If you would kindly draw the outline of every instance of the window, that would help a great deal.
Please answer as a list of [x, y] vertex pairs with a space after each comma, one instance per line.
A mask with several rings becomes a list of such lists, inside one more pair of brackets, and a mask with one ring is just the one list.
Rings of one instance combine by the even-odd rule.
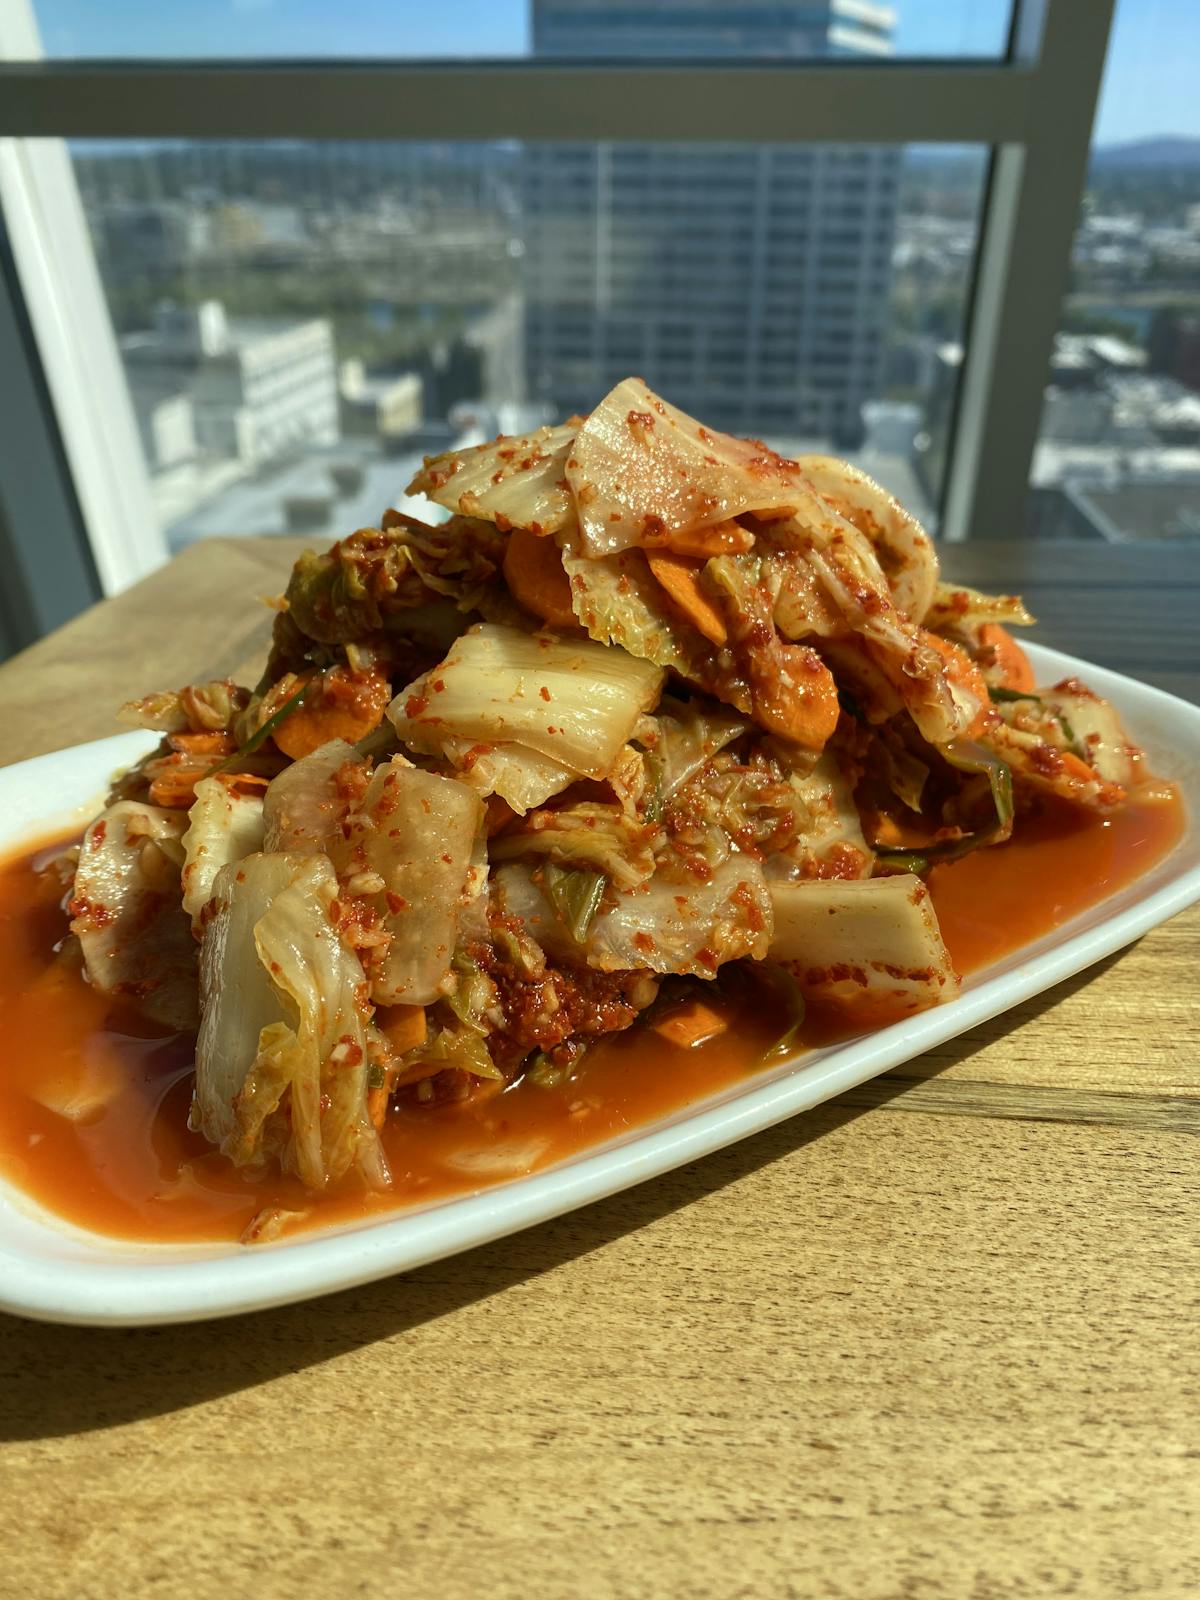
[[[610, 380], [634, 369], [713, 420], [788, 443], [863, 452], [881, 477], [885, 455], [905, 468], [892, 485], [950, 539], [1022, 521], [1039, 396], [1103, 56], [1110, 1], [980, 0], [955, 8], [930, 0], [677, 0], [665, 7], [550, 0], [410, 9], [350, 0], [335, 15], [314, 0], [268, 7], [230, 0], [167, 8], [144, 0], [11, 0], [0, 12], [0, 190], [11, 252], [8, 308], [28, 320], [73, 490], [106, 588], [130, 581], [171, 548], [209, 534], [319, 525], [333, 531], [397, 498], [414, 454], [591, 403]], [[217, 38], [245, 64], [194, 64]], [[1188, 344], [1164, 321], [1158, 344]]]
[[245, 58], [422, 59], [543, 56], [610, 59], [656, 55], [701, 60], [742, 55], [765, 59], [828, 56], [1001, 58], [1007, 46], [1012, 0], [978, 0], [949, 7], [940, 0], [900, 0], [895, 6], [871, 0], [713, 0], [683, 8], [641, 3], [569, 0], [494, 0], [487, 5], [464, 0], [438, 8], [382, 4], [375, 0], [343, 0], [335, 9], [322, 0], [291, 0], [285, 11], [248, 0], [192, 0], [167, 6], [156, 0], [35, 0], [44, 53], [49, 57], [175, 58], [212, 56], [216, 39], [221, 52]]
[[1169, 0], [1119, 0], [1087, 177], [1033, 464], [1028, 529], [1034, 537], [1087, 537], [1115, 541], [1152, 537], [1200, 539], [1200, 136], [1200, 119], [1195, 108], [1195, 78], [1200, 55], [1200, 9]]
[[[214, 533], [336, 532], [378, 519], [428, 450], [546, 422], [636, 370], [695, 413], [738, 432], [769, 433], [786, 448], [854, 450], [933, 522], [941, 484], [926, 474], [920, 446], [925, 406], [940, 380], [930, 340], [961, 337], [987, 162], [980, 151], [922, 149], [914, 165], [922, 213], [908, 214], [904, 151], [884, 152], [902, 175], [898, 192], [856, 206], [853, 227], [805, 192], [789, 198], [799, 244], [780, 252], [759, 205], [747, 226], [739, 211], [713, 208], [714, 174], [770, 195], [774, 181], [773, 147], [507, 145], [323, 145], [312, 142], [74, 146], [74, 168], [115, 329], [156, 508], [169, 550]], [[703, 355], [701, 335], [724, 297], [738, 313], [716, 357]], [[798, 312], [810, 296], [822, 307], [820, 335], [799, 337]], [[845, 165], [846, 151], [819, 147], [808, 152], [815, 171]], [[944, 254], [932, 259], [920, 244], [935, 221], [942, 227]], [[975, 208], [961, 207], [964, 183], [974, 186]], [[568, 185], [545, 180], [569, 170]], [[827, 401], [814, 412], [814, 387]]]

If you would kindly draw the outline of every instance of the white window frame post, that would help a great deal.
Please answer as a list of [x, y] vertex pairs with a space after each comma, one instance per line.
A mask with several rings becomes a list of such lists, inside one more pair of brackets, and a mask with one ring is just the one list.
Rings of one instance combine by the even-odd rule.
[[[61, 442], [103, 591], [112, 595], [142, 577], [167, 560], [167, 547], [154, 507], [128, 388], [68, 150], [57, 136], [35, 142], [0, 136], [0, 207], [26, 315], [32, 327]], [[30, 0], [5, 0], [0, 7], [0, 59], [34, 59], [42, 53]], [[21, 529], [22, 503], [7, 506], [14, 543], [27, 543], [30, 535]]]

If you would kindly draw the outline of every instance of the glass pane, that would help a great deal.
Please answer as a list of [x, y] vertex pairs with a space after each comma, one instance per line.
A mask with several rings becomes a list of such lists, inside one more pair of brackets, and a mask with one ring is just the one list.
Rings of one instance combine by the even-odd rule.
[[393, 0], [346, 0], [334, 7], [325, 0], [290, 0], [286, 7], [263, 0], [197, 0], [165, 5], [159, 0], [33, 0], [45, 53], [49, 57], [174, 58], [211, 56], [400, 59], [545, 56], [587, 58], [786, 58], [860, 55], [912, 57], [1000, 57], [1006, 50], [1012, 0], [977, 0], [947, 6], [943, 0], [903, 0], [895, 6], [869, 0], [627, 0], [464, 0], [441, 6], [396, 5]]
[[1200, 68], [1200, 8], [1191, 0], [1119, 0], [1093, 140], [1091, 163], [1033, 467], [1028, 529], [1036, 537], [1200, 539], [1200, 107], [1195, 88]]
[[422, 455], [588, 409], [620, 378], [635, 373], [702, 419], [785, 450], [848, 452], [934, 525], [986, 164], [982, 149], [794, 146], [191, 143], [155, 146], [74, 146], [75, 168], [121, 348], [160, 515], [172, 549], [208, 535], [351, 531], [398, 503]]

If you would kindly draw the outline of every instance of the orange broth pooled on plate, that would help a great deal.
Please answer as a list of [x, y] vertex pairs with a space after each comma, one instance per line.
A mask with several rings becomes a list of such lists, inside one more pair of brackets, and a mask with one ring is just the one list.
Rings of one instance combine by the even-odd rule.
[[[785, 1019], [756, 989], [753, 1004], [719, 1000], [731, 1013], [726, 1031], [690, 1048], [668, 1043], [652, 1026], [638, 1025], [595, 1046], [577, 1076], [552, 1089], [521, 1081], [500, 1093], [461, 1104], [393, 1110], [381, 1135], [395, 1184], [387, 1193], [367, 1193], [350, 1181], [314, 1202], [296, 1178], [246, 1176], [187, 1127], [195, 1043], [190, 1035], [165, 1034], [89, 986], [78, 967], [54, 954], [68, 927], [56, 874], [39, 869], [56, 848], [52, 843], [0, 863], [0, 1176], [69, 1223], [106, 1235], [155, 1243], [237, 1239], [265, 1206], [310, 1212], [310, 1225], [363, 1220], [469, 1192], [552, 1164], [746, 1082], [784, 1030]], [[1100, 816], [1050, 806], [1024, 821], [1017, 839], [934, 868], [928, 880], [945, 941], [959, 971], [973, 972], [1051, 930], [1146, 873], [1180, 838], [1185, 822], [1177, 797]], [[795, 1043], [801, 1051], [854, 1033], [852, 1021], [811, 1010]]]

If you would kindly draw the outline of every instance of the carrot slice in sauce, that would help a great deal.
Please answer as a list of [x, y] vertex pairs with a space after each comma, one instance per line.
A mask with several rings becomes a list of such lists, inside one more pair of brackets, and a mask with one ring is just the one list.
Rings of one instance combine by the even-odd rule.
[[704, 563], [703, 558], [681, 555], [671, 551], [647, 550], [646, 555], [653, 576], [679, 609], [704, 637], [717, 646], [724, 646], [728, 639], [728, 629], [719, 609], [700, 586], [699, 575]]
[[355, 744], [378, 727], [391, 697], [390, 683], [382, 673], [373, 669], [357, 673], [336, 666], [324, 674], [317, 692], [282, 720], [272, 734], [276, 746], [291, 759], [298, 760], [335, 738]]
[[1000, 670], [1002, 686], [1020, 692], [1033, 692], [1036, 688], [1036, 679], [1027, 655], [1009, 631], [998, 623], [991, 622], [981, 625], [979, 636], [985, 663]]
[[574, 627], [578, 624], [572, 607], [570, 583], [562, 564], [561, 554], [553, 539], [537, 536], [527, 530], [515, 529], [510, 536], [503, 562], [503, 572], [510, 591], [520, 604], [544, 621], [555, 627]]
[[725, 1032], [729, 1025], [729, 1019], [703, 1000], [695, 998], [653, 1023], [654, 1031], [670, 1043], [686, 1048], [696, 1046]]
[[823, 749], [837, 725], [840, 709], [836, 684], [829, 669], [813, 649], [803, 645], [782, 645], [783, 673], [768, 689], [755, 691], [754, 710], [760, 722], [771, 732], [814, 750]]
[[754, 546], [754, 534], [735, 520], [731, 519], [702, 528], [673, 532], [666, 537], [666, 548], [678, 554], [706, 558], [727, 554], [740, 554], [749, 552]]

